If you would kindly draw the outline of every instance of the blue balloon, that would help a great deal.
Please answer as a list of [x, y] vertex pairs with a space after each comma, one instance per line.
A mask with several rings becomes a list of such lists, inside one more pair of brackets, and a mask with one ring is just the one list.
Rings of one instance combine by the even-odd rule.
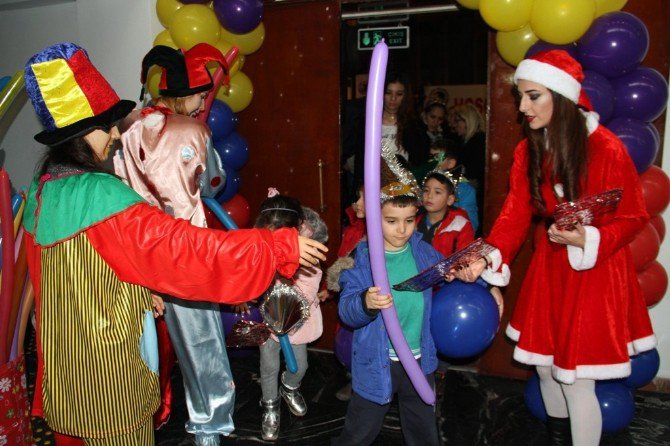
[[666, 79], [656, 70], [646, 67], [641, 67], [612, 81], [614, 92], [614, 116], [619, 117], [628, 117], [647, 122], [653, 121], [660, 116], [666, 107], [668, 99], [668, 85]]
[[602, 428], [603, 432], [613, 433], [621, 430], [627, 427], [635, 416], [635, 408], [633, 392], [630, 388], [619, 382], [613, 381], [597, 381], [595, 390], [601, 410], [603, 424]]
[[8, 83], [10, 81], [11, 77], [9, 76], [5, 76], [1, 78], [0, 79], [0, 91], [2, 91]]
[[606, 123], [612, 117], [614, 109], [614, 91], [609, 79], [594, 71], [584, 71], [584, 79], [582, 83], [582, 87], [593, 106], [594, 111], [600, 115], [600, 123]]
[[352, 359], [353, 330], [344, 326], [340, 326], [336, 333], [334, 353], [337, 358], [347, 370], [351, 371]]
[[632, 14], [625, 12], [611, 12], [603, 15], [595, 19], [590, 27], [578, 42], [579, 59], [584, 69], [595, 71], [609, 78], [617, 77], [636, 68], [643, 60], [648, 51], [649, 43], [649, 34], [643, 22]]
[[245, 34], [251, 32], [261, 23], [263, 15], [263, 2], [260, 0], [214, 0], [213, 5], [214, 11], [222, 26], [227, 30], [236, 34]]
[[539, 378], [536, 372], [526, 382], [524, 389], [524, 401], [531, 414], [542, 421], [546, 421], [547, 415], [540, 389]]
[[238, 117], [226, 103], [217, 99], [215, 99], [212, 103], [207, 122], [212, 132], [212, 140], [219, 140], [224, 138], [230, 134], [236, 127], [239, 121]]
[[619, 137], [626, 147], [629, 154], [635, 165], [637, 172], [641, 174], [649, 168], [656, 158], [659, 148], [660, 139], [655, 128], [651, 124], [645, 123], [635, 119], [627, 118], [614, 118], [606, 125], [615, 135]]
[[235, 170], [240, 170], [247, 162], [249, 158], [249, 153], [247, 140], [238, 133], [234, 131], [222, 140], [214, 140], [214, 148], [219, 154], [224, 165]]
[[498, 308], [493, 298], [487, 289], [477, 283], [464, 283], [456, 280], [444, 286], [434, 294], [432, 305], [431, 322], [431, 330], [437, 350], [445, 356], [452, 358], [468, 358], [479, 354], [485, 350], [493, 340], [498, 329], [499, 323], [499, 315]]
[[215, 197], [218, 202], [222, 204], [233, 198], [238, 191], [240, 186], [240, 178], [238, 172], [224, 165], [224, 169], [226, 173], [226, 178], [225, 187]]
[[627, 387], [632, 388], [642, 387], [652, 381], [658, 372], [660, 365], [660, 358], [657, 349], [653, 349], [631, 357], [631, 375], [623, 382]]

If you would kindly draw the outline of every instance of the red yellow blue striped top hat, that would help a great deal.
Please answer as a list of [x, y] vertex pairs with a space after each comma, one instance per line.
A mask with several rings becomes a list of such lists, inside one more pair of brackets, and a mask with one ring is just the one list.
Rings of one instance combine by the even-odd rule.
[[135, 107], [135, 101], [121, 100], [107, 81], [92, 64], [86, 51], [74, 43], [66, 42], [53, 45], [32, 56], [26, 64], [24, 72], [26, 91], [45, 130], [34, 136], [37, 141], [46, 145], [57, 145], [75, 137], [84, 135], [95, 129], [109, 129], [115, 122], [124, 117]]

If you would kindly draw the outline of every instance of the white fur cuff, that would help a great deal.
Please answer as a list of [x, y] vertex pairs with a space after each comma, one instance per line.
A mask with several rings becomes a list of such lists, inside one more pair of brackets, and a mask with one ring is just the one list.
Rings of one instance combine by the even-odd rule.
[[493, 286], [506, 286], [509, 282], [511, 275], [511, 273], [508, 265], [502, 263], [502, 257], [499, 250], [496, 249], [487, 255], [491, 261], [491, 265], [486, 268], [481, 274], [481, 278]]
[[600, 234], [598, 229], [592, 226], [584, 226], [585, 231], [585, 243], [583, 249], [575, 246], [567, 245], [569, 263], [574, 270], [579, 271], [587, 270], [592, 268], [595, 266], [597, 259], [600, 240]]

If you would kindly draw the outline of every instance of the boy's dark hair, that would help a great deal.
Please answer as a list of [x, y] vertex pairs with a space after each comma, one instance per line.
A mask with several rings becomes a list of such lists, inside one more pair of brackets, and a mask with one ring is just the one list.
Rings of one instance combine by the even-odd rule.
[[390, 204], [402, 208], [411, 206], [420, 207], [416, 197], [408, 195], [401, 195], [399, 196], [392, 197], [382, 203], [382, 207], [385, 205]]
[[277, 229], [285, 227], [290, 227], [297, 228], [304, 220], [304, 215], [302, 207], [299, 201], [292, 197], [284, 195], [276, 195], [263, 201], [260, 207], [260, 212], [253, 227], [260, 228], [264, 228]]
[[425, 178], [423, 183], [424, 185], [430, 179], [434, 179], [444, 185], [445, 185], [447, 191], [449, 195], [455, 195], [456, 189], [454, 183], [450, 180], [443, 174], [437, 171], [431, 171]]

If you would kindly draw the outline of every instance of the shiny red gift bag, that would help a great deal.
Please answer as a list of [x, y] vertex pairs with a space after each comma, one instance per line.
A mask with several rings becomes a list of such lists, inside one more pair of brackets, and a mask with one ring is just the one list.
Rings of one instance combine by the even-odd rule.
[[24, 446], [33, 444], [31, 427], [30, 406], [27, 391], [24, 356], [22, 354], [14, 360], [0, 366], [0, 445], [15, 446]]

